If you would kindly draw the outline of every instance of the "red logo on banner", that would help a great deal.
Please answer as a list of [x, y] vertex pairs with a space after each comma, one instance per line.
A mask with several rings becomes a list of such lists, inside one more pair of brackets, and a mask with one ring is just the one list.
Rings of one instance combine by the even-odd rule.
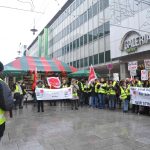
[[48, 85], [49, 85], [51, 89], [57, 89], [61, 87], [61, 83], [58, 77], [50, 77], [48, 78], [47, 79]]
[[97, 77], [95, 73], [95, 71], [92, 65], [91, 64], [89, 75], [88, 81], [90, 82], [96, 79], [97, 79]]

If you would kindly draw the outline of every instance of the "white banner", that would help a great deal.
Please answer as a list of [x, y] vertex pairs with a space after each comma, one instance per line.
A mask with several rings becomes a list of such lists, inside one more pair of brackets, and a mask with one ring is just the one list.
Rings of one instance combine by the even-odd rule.
[[144, 106], [150, 106], [150, 88], [146, 88], [136, 87], [131, 87], [130, 89], [131, 99], [130, 101], [132, 105], [133, 104]]
[[146, 70], [141, 70], [141, 80], [143, 81], [148, 80], [148, 71]]
[[54, 89], [37, 88], [36, 89], [35, 91], [37, 100], [54, 100], [67, 99], [71, 99], [73, 98], [72, 93], [72, 88], [70, 87], [68, 88]]
[[128, 62], [128, 70], [137, 70], [138, 63], [136, 62], [138, 61], [131, 61], [133, 62]]

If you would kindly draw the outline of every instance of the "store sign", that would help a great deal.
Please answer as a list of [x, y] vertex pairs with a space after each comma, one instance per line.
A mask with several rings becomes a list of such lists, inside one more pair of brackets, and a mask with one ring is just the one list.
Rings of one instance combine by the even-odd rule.
[[141, 80], [143, 81], [148, 80], [148, 71], [146, 70], [141, 70]]
[[137, 70], [138, 65], [137, 61], [131, 61], [133, 62], [129, 62], [128, 64], [128, 68], [129, 72], [131, 70]]
[[127, 33], [126, 34], [123, 38], [121, 44], [121, 51], [126, 51], [127, 53], [131, 53], [137, 51], [138, 47], [139, 47], [146, 44], [150, 43], [150, 35], [146, 34], [145, 35], [141, 35], [137, 32], [135, 31], [131, 31]]
[[150, 59], [146, 59], [148, 60], [144, 60], [145, 68], [145, 69], [150, 70]]

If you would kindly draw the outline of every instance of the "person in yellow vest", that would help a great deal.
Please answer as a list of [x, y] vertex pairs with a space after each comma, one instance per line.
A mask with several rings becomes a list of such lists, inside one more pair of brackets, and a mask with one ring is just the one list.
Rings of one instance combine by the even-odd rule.
[[115, 87], [116, 83], [114, 80], [114, 82], [110, 80], [109, 83], [109, 109], [112, 109], [110, 110], [115, 109], [116, 97], [116, 92]]
[[13, 85], [13, 89], [15, 102], [14, 105], [15, 103], [15, 108], [13, 109], [17, 109], [18, 104], [19, 105], [19, 109], [22, 109], [23, 108], [22, 103], [23, 93], [22, 89], [20, 85], [20, 82], [19, 81], [17, 82]]
[[[5, 129], [5, 124], [6, 120], [5, 115], [5, 111], [4, 110], [0, 108], [0, 141], [3, 136]], [[0, 61], [0, 75], [4, 69], [4, 67], [2, 63]], [[0, 97], [3, 97], [3, 93], [1, 92], [3, 92], [0, 88]], [[1, 98], [0, 100], [1, 102]]]
[[78, 110], [78, 106], [79, 104], [78, 103], [79, 99], [77, 91], [79, 90], [79, 88], [76, 80], [74, 79], [71, 80], [71, 85], [70, 86], [72, 89], [73, 100], [71, 100], [71, 109], [73, 110], [74, 109]]
[[128, 108], [129, 102], [127, 93], [128, 89], [127, 90], [126, 82], [125, 81], [121, 81], [120, 84], [120, 99], [122, 100], [123, 106], [123, 112], [128, 112]]
[[105, 78], [101, 78], [100, 83], [100, 88], [98, 90], [99, 95], [98, 93], [99, 97], [98, 95], [99, 99], [99, 107], [100, 109], [104, 109], [105, 107], [105, 101], [106, 93], [107, 85], [105, 80], [103, 79]]

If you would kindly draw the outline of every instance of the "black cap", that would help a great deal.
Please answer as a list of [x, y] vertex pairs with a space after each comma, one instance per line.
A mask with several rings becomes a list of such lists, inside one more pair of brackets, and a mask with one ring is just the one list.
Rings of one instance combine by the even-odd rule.
[[3, 63], [1, 61], [0, 63], [0, 71], [3, 71], [4, 69]]

